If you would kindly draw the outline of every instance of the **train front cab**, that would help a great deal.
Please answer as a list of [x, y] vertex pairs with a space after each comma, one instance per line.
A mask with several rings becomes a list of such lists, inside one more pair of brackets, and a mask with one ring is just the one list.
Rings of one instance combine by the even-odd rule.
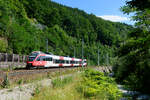
[[[29, 63], [29, 65], [31, 65], [31, 66], [29, 66], [29, 68], [44, 68], [44, 67], [50, 67], [53, 64], [52, 57], [50, 57], [42, 54], [36, 57], [32, 62], [29, 62], [27, 63], [28, 66], [28, 63]], [[31, 64], [30, 64], [31, 63]]]
[[29, 56], [27, 62], [26, 68], [29, 69], [32, 67], [33, 67], [33, 61], [34, 61], [36, 57], [34, 56]]

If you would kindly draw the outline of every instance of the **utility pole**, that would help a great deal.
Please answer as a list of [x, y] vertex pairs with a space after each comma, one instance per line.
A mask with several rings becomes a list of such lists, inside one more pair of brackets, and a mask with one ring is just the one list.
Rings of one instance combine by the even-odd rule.
[[48, 53], [48, 39], [46, 39], [46, 50]]
[[90, 55], [88, 55], [88, 65], [90, 65]]
[[97, 61], [99, 67], [99, 47], [98, 49], [98, 63]]
[[74, 57], [75, 59], [75, 54], [76, 50], [75, 52], [75, 46], [74, 49]]
[[83, 37], [82, 39], [82, 68], [83, 66], [83, 62], [84, 56], [83, 58], [84, 52], [84, 48], [83, 50], [84, 42]]
[[107, 63], [107, 67], [109, 63], [109, 61], [108, 52], [106, 55]]

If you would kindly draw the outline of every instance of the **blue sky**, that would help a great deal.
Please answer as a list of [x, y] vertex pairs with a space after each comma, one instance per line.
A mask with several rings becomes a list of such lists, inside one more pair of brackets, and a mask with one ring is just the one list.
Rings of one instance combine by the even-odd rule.
[[91, 13], [99, 17], [102, 17], [103, 19], [110, 20], [116, 22], [124, 22], [129, 24], [133, 24], [134, 23], [130, 21], [130, 17], [126, 15], [125, 15], [121, 12], [119, 8], [124, 5], [125, 5], [125, 1], [127, 0], [51, 0], [61, 4], [75, 8], [77, 8], [83, 10], [88, 13], [90, 14]]

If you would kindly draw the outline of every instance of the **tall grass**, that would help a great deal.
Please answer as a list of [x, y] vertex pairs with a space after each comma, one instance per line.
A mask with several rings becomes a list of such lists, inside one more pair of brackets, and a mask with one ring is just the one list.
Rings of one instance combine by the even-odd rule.
[[70, 76], [69, 77], [61, 78], [57, 78], [53, 80], [52, 81], [52, 87], [45, 87], [42, 89], [41, 90], [39, 94], [34, 96], [34, 97], [30, 99], [32, 100], [85, 100], [83, 96], [82, 98], [82, 94], [78, 93], [78, 91], [76, 89], [77, 84], [80, 79], [80, 77], [78, 76], [74, 77]]
[[71, 76], [63, 78], [57, 78], [53, 80], [52, 81], [52, 86], [50, 87], [45, 87], [42, 89], [41, 90], [39, 94], [34, 96], [31, 100], [119, 100], [121, 96], [121, 94], [118, 89], [114, 80], [114, 79], [104, 76], [104, 74], [97, 71], [92, 70], [90, 69], [91, 70], [86, 70], [81, 74], [79, 74], [73, 77]]
[[68, 76], [70, 77], [59, 78], [55, 78], [57, 79], [52, 80], [52, 84], [54, 88], [61, 87], [63, 87], [68, 84], [72, 82], [73, 78], [74, 77]]

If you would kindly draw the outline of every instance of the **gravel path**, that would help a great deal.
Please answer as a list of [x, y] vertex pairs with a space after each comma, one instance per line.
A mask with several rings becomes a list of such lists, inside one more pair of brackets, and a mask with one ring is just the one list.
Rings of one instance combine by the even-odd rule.
[[36, 82], [23, 85], [19, 86], [16, 87], [11, 89], [10, 87], [10, 89], [6, 89], [0, 90], [0, 100], [30, 100], [30, 99], [32, 96], [34, 92], [36, 87], [39, 86], [50, 86], [51, 84], [51, 79], [44, 79], [44, 80]]

